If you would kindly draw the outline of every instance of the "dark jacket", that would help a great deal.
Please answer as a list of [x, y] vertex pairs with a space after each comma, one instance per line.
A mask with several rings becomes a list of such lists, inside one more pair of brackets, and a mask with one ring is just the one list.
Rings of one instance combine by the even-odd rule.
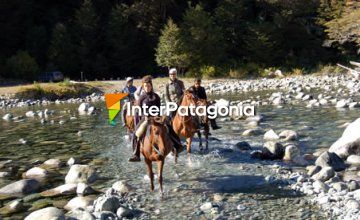
[[207, 97], [206, 92], [204, 87], [200, 86], [200, 87], [196, 89], [196, 87], [195, 86], [191, 86], [188, 90], [189, 91], [192, 93], [193, 93], [194, 96], [200, 99], [207, 99]]
[[147, 110], [152, 106], [157, 106], [160, 110], [161, 101], [159, 96], [154, 92], [149, 92], [151, 93], [145, 93], [141, 95], [138, 101], [139, 106], [146, 106], [148, 107]]
[[165, 101], [168, 102], [173, 102], [178, 103], [180, 102], [183, 95], [183, 92], [185, 89], [184, 83], [180, 80], [176, 79], [173, 81], [169, 80], [165, 87]]

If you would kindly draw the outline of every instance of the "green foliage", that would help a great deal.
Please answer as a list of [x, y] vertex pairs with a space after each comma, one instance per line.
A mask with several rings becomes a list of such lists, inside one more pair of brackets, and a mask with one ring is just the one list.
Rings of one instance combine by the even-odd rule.
[[261, 70], [261, 67], [256, 63], [250, 62], [248, 63], [239, 65], [239, 67], [235, 68], [231, 68], [229, 72], [229, 76], [232, 78], [238, 78], [240, 79], [247, 78], [250, 76], [257, 76]]
[[200, 72], [201, 76], [203, 76], [205, 78], [213, 78], [217, 76], [217, 72], [215, 67], [213, 66], [203, 66], [200, 68]]
[[319, 24], [324, 25], [328, 22], [334, 19], [340, 18], [345, 6], [345, 0], [319, 0], [318, 14], [317, 21]]
[[26, 79], [28, 80], [35, 79], [38, 73], [39, 69], [35, 59], [31, 57], [27, 51], [18, 51], [18, 52], [7, 60], [7, 68], [12, 77]]
[[340, 45], [340, 46], [349, 44], [354, 45], [357, 49], [360, 54], [360, 28], [359, 24], [360, 18], [360, 2], [359, 7], [347, 8], [343, 14], [340, 17], [325, 23], [326, 28], [326, 32], [328, 35], [330, 44]]
[[213, 20], [210, 14], [203, 9], [200, 5], [196, 5], [195, 7], [191, 7], [185, 12], [182, 25], [181, 26], [181, 39], [183, 43], [183, 52], [188, 55], [190, 62], [189, 68], [197, 70], [202, 66], [207, 65], [218, 65], [225, 57], [224, 43], [222, 37], [220, 29], [215, 25]]
[[162, 31], [160, 36], [158, 45], [156, 49], [156, 61], [159, 66], [171, 68], [169, 67], [176, 67], [179, 69], [188, 67], [190, 62], [189, 58], [186, 53], [183, 53], [182, 48], [182, 44], [179, 27], [174, 23], [172, 19], [169, 19], [166, 25]]
[[49, 53], [48, 51], [50, 61], [53, 68], [61, 71], [64, 73], [70, 73], [76, 70], [76, 66], [74, 54], [74, 46], [71, 40], [71, 37], [65, 25], [61, 23], [57, 23], [53, 29], [52, 38], [50, 44]]

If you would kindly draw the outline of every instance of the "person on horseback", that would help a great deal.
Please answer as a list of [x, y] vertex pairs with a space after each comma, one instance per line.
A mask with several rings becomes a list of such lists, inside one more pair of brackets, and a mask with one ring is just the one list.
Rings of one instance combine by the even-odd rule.
[[[166, 84], [165, 89], [165, 99], [166, 103], [170, 102], [174, 102], [175, 103], [179, 106], [180, 102], [185, 90], [185, 87], [183, 81], [179, 80], [177, 77], [177, 70], [174, 68], [173, 68], [169, 70], [169, 82]], [[172, 118], [175, 116], [176, 112], [177, 111], [173, 111], [170, 115], [171, 119]]]
[[[146, 106], [148, 110], [153, 106], [160, 108], [161, 103], [160, 98], [153, 90], [152, 77], [150, 76], [145, 76], [142, 80], [142, 88], [144, 92], [137, 101], [138, 106]], [[132, 138], [133, 150], [133, 156], [128, 160], [131, 162], [136, 162], [140, 161], [140, 143], [145, 133], [147, 125], [147, 121], [146, 117], [152, 117], [148, 116], [145, 117], [143, 112], [140, 121], [136, 126], [135, 131]], [[169, 132], [170, 139], [173, 141], [175, 149], [179, 152], [181, 150], [182, 146], [179, 138], [174, 131], [171, 125], [166, 124]]]
[[[199, 78], [195, 78], [194, 83], [194, 85], [189, 88], [188, 91], [189, 91], [196, 97], [200, 99], [202, 99], [207, 100], [207, 96], [205, 88], [201, 86], [201, 79]], [[215, 119], [209, 119], [212, 129], [215, 130], [222, 128], [218, 126]]]
[[133, 86], [133, 78], [131, 77], [127, 77], [126, 80], [126, 85], [122, 90], [121, 92], [124, 93], [128, 93], [129, 95], [124, 99], [122, 106], [122, 122], [124, 127], [125, 125], [125, 120], [127, 111], [125, 103], [127, 102], [131, 102], [130, 103], [134, 101], [134, 94], [136, 90], [137, 90], [135, 86]]

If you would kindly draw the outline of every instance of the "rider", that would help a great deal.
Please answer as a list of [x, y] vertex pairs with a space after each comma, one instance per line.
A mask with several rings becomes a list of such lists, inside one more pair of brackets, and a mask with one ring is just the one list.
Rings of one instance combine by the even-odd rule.
[[[161, 103], [160, 98], [153, 90], [152, 77], [150, 76], [145, 76], [142, 80], [142, 86], [145, 93], [140, 96], [138, 101], [138, 105], [141, 106], [147, 106], [147, 110], [148, 109], [152, 106], [157, 106], [160, 110], [160, 105]], [[137, 134], [139, 130], [142, 130], [143, 124], [147, 122], [146, 121], [145, 116], [142, 116], [140, 121], [135, 128], [136, 132], [134, 132], [133, 137], [133, 151], [134, 149], [133, 156], [128, 160], [131, 162], [135, 162], [140, 161], [140, 144], [141, 140], [144, 135], [145, 132], [143, 132], [137, 138], [136, 134]], [[166, 124], [168, 128], [170, 137], [174, 144], [174, 146], [178, 152], [182, 147], [180, 140], [180, 139], [176, 134], [173, 129], [169, 124]]]
[[[165, 89], [165, 99], [166, 103], [170, 102], [174, 102], [175, 103], [179, 106], [182, 97], [184, 93], [185, 87], [183, 81], [177, 79], [177, 70], [174, 68], [173, 68], [169, 70], [169, 77], [170, 79], [168, 83], [166, 84]], [[170, 116], [171, 116], [172, 119], [175, 116], [176, 112], [175, 110], [174, 112], [172, 112]]]
[[[188, 91], [189, 91], [196, 97], [200, 99], [204, 99], [207, 100], [207, 96], [206, 93], [205, 88], [201, 86], [201, 80], [200, 78], [196, 78], [194, 81], [194, 85], [189, 88]], [[216, 120], [214, 119], [209, 119], [212, 129], [215, 130], [222, 128], [220, 127], [216, 124]]]
[[[127, 102], [131, 102], [134, 101], [134, 94], [136, 90], [137, 90], [135, 86], [133, 86], [133, 78], [131, 77], [127, 77], [126, 80], [126, 86], [122, 89], [122, 93], [126, 93], [130, 94], [124, 99], [124, 104]], [[122, 122], [125, 127], [125, 119], [127, 111], [126, 109], [126, 105], [124, 105], [123, 104], [122, 111]]]

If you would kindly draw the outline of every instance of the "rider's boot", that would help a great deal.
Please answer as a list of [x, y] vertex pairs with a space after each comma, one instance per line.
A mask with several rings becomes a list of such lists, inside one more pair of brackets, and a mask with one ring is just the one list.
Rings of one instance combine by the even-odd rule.
[[221, 128], [222, 127], [218, 126], [215, 119], [210, 119], [210, 123], [212, 128], [212, 130], [216, 130]]
[[132, 157], [129, 158], [129, 162], [137, 162], [141, 161], [140, 156], [140, 141], [135, 139], [137, 138], [135, 137], [134, 136], [133, 145], [133, 153]]

